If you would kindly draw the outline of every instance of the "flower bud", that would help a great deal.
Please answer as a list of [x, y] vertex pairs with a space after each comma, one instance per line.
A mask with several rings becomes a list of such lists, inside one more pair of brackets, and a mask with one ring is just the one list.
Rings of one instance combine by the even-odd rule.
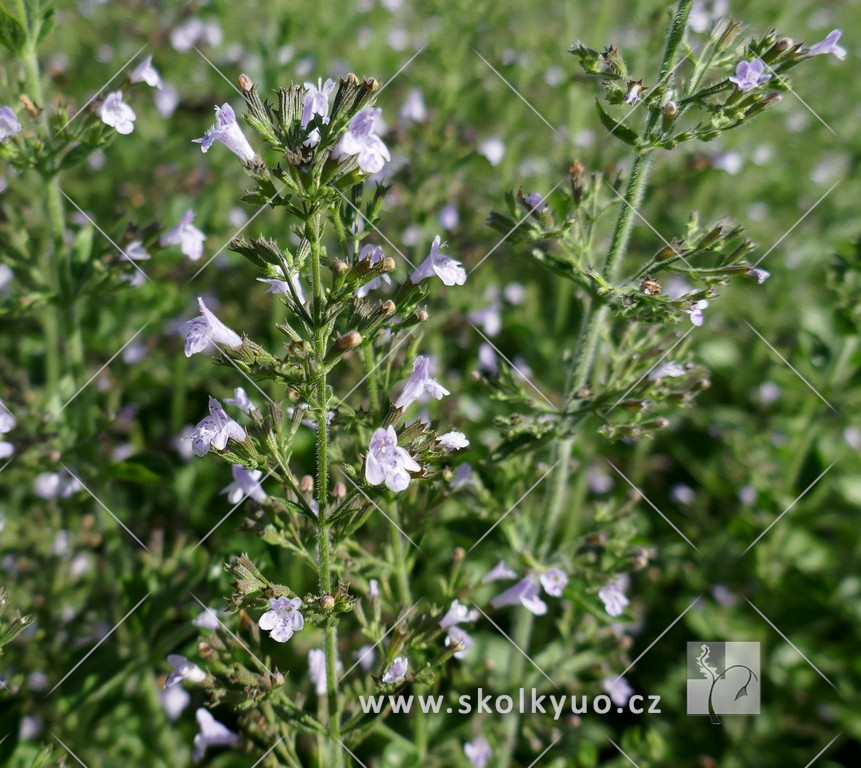
[[348, 272], [350, 268], [348, 263], [343, 260], [339, 259], [335, 261], [333, 267], [333, 271], [336, 276], [343, 276]]
[[301, 479], [299, 487], [300, 492], [305, 494], [312, 493], [314, 489], [314, 480], [313, 476], [309, 475], [304, 475]]
[[585, 175], [585, 167], [576, 159], [569, 168], [569, 180], [572, 194], [575, 204], [579, 204], [582, 199], [584, 187], [583, 184], [583, 179]]
[[326, 611], [330, 611], [334, 609], [335, 605], [335, 600], [333, 596], [328, 594], [324, 594], [317, 600], [322, 610]]
[[678, 112], [678, 105], [673, 101], [668, 101], [662, 108], [662, 130], [666, 132], [671, 128], [675, 117]]
[[396, 265], [395, 260], [391, 257], [385, 257], [380, 264], [379, 268], [382, 272], [387, 273], [395, 271]]
[[249, 76], [243, 73], [239, 76], [238, 80], [238, 84], [241, 91], [246, 92], [250, 92], [253, 87], [253, 83]]
[[427, 321], [429, 316], [427, 311], [423, 308], [418, 308], [415, 313], [415, 315], [419, 322], [423, 322]]
[[340, 500], [345, 498], [347, 491], [345, 483], [339, 481], [334, 487], [332, 493], [333, 498]]
[[335, 348], [340, 351], [347, 351], [360, 345], [363, 341], [363, 336], [357, 330], [353, 330], [337, 339], [335, 343]]
[[387, 317], [393, 315], [396, 311], [396, 306], [394, 302], [390, 299], [381, 304], [380, 309], [382, 314]]
[[201, 658], [205, 660], [209, 660], [215, 656], [215, 652], [213, 648], [210, 643], [203, 641], [199, 642], [197, 647], [198, 653]]
[[466, 552], [463, 547], [456, 547], [453, 552], [452, 558], [454, 562], [462, 562], [466, 555]]

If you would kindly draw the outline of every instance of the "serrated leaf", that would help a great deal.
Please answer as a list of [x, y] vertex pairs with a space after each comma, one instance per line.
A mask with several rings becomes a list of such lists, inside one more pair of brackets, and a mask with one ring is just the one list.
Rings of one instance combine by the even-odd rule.
[[613, 119], [603, 108], [596, 98], [596, 110], [601, 121], [610, 134], [632, 147], [638, 147], [639, 139], [636, 133], [622, 123]]

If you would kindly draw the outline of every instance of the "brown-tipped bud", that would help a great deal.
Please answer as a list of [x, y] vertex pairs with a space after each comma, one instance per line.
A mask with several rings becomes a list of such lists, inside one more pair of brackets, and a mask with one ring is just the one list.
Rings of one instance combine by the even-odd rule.
[[673, 101], [669, 101], [662, 107], [662, 111], [663, 115], [669, 118], [673, 117], [677, 114], [678, 110], [677, 104]]
[[786, 37], [781, 39], [776, 43], [775, 47], [780, 53], [784, 52], [792, 47], [794, 43], [791, 38]]
[[662, 288], [661, 284], [649, 276], [647, 276], [641, 283], [640, 288], [643, 293], [648, 296], [653, 296], [661, 293]]
[[419, 322], [424, 322], [428, 320], [429, 315], [425, 308], [418, 308], [415, 313], [415, 315]]
[[250, 77], [244, 73], [239, 76], [238, 80], [238, 84], [241, 91], [246, 92], [250, 92], [253, 88], [253, 83]]
[[580, 203], [582, 199], [584, 188], [583, 181], [585, 174], [585, 167], [576, 159], [569, 167], [569, 179], [571, 188], [572, 196], [576, 204]]
[[312, 493], [314, 488], [314, 479], [312, 475], [306, 475], [301, 478], [299, 489], [304, 494]]
[[580, 388], [574, 393], [574, 399], [587, 399], [593, 397], [594, 391], [592, 387], [587, 385]]
[[452, 560], [457, 563], [463, 561], [466, 555], [466, 550], [462, 547], [456, 547], [453, 552], [452, 556]]
[[396, 265], [395, 260], [391, 257], [385, 257], [380, 264], [379, 268], [382, 272], [387, 273], [395, 271]]
[[738, 21], [732, 20], [725, 21], [726, 27], [721, 32], [716, 47], [718, 51], [722, 51], [732, 44], [735, 39], [738, 35], [741, 29], [741, 25]]
[[326, 611], [330, 611], [334, 609], [335, 605], [335, 600], [333, 596], [328, 594], [324, 594], [317, 600], [322, 610]]
[[335, 348], [340, 351], [346, 351], [354, 348], [358, 346], [363, 342], [363, 338], [362, 334], [355, 330], [353, 330], [337, 339], [335, 343]]
[[200, 641], [197, 647], [198, 653], [201, 658], [205, 660], [212, 659], [215, 655], [215, 651], [209, 643], [204, 641]]
[[397, 307], [393, 301], [389, 299], [382, 303], [380, 307], [381, 314], [387, 317], [393, 315], [396, 311]]
[[339, 259], [335, 261], [333, 267], [333, 271], [335, 275], [339, 276], [343, 276], [349, 271], [350, 267], [348, 263], [343, 260]]
[[347, 491], [345, 483], [339, 481], [334, 487], [332, 493], [333, 498], [340, 500], [345, 498]]

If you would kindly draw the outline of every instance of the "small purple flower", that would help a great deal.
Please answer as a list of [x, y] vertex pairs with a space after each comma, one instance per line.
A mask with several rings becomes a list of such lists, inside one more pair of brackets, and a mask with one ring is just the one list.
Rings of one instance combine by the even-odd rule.
[[763, 72], [765, 68], [763, 62], [759, 59], [755, 59], [750, 61], [744, 60], [738, 63], [736, 69], [736, 75], [729, 77], [729, 81], [735, 83], [741, 92], [746, 92], [755, 88], [764, 83], [771, 78], [771, 75]]
[[427, 120], [428, 112], [421, 90], [417, 88], [413, 88], [408, 92], [407, 96], [400, 109], [399, 114], [400, 120], [405, 123], [411, 121], [419, 123], [423, 123]]
[[504, 606], [521, 604], [535, 615], [544, 615], [547, 611], [547, 606], [540, 597], [540, 585], [534, 574], [529, 574], [519, 582], [504, 592], [491, 599], [491, 607], [498, 608]]
[[642, 79], [638, 81], [629, 81], [628, 86], [628, 90], [624, 98], [625, 103], [632, 106], [637, 103], [643, 90], [643, 86]]
[[163, 84], [161, 78], [158, 72], [152, 65], [152, 55], [145, 58], [137, 67], [130, 72], [129, 79], [131, 83], [145, 82], [149, 86], [162, 90]]
[[475, 609], [471, 610], [456, 599], [453, 600], [449, 609], [439, 623], [440, 627], [444, 629], [466, 622], [473, 622], [477, 620], [479, 616], [479, 612]]
[[226, 398], [224, 402], [228, 405], [233, 405], [237, 407], [243, 412], [250, 415], [252, 411], [256, 410], [257, 406], [251, 401], [243, 387], [238, 387], [234, 389], [234, 398]]
[[258, 502], [264, 501], [267, 497], [260, 484], [260, 480], [263, 474], [261, 470], [249, 470], [241, 465], [232, 465], [233, 481], [220, 492], [228, 494], [228, 502], [235, 505], [247, 496]]
[[[306, 301], [301, 283], [300, 274], [297, 272], [292, 275], [289, 281], [277, 278], [257, 278], [257, 281], [268, 284], [270, 286], [266, 293], [279, 294], [291, 299], [293, 295], [290, 288], [291, 284], [300, 303], [304, 305]], [[276, 265], [275, 270], [283, 277], [283, 268]]]
[[405, 385], [401, 394], [395, 403], [395, 407], [403, 410], [420, 398], [427, 394], [439, 400], [450, 392], [429, 375], [430, 359], [420, 354], [415, 360], [412, 374]]
[[332, 152], [332, 158], [338, 160], [349, 156], [358, 155], [358, 165], [361, 171], [368, 174], [378, 173], [391, 158], [389, 151], [383, 142], [374, 132], [375, 123], [381, 114], [381, 109], [364, 109], [355, 115], [350, 121], [348, 128]]
[[469, 441], [463, 433], [456, 431], [452, 431], [439, 436], [436, 441], [445, 451], [452, 451], [459, 450], [469, 446]]
[[[321, 649], [311, 649], [308, 654], [309, 675], [314, 686], [317, 696], [324, 696], [327, 692], [327, 676], [325, 651]], [[343, 667], [340, 661], [336, 660], [336, 671], [340, 673]]]
[[14, 454], [15, 450], [14, 446], [11, 442], [5, 441], [0, 441], [0, 460], [9, 458]]
[[[359, 253], [358, 261], [362, 261], [368, 259], [372, 267], [384, 259], [383, 249], [379, 246], [365, 245]], [[356, 296], [363, 299], [372, 290], [376, 290], [383, 284], [391, 285], [391, 277], [387, 274], [383, 274], [367, 283], [356, 290]]]
[[196, 717], [200, 732], [194, 736], [193, 762], [199, 762], [209, 747], [234, 746], [239, 743], [239, 736], [220, 723], [216, 721], [209, 711], [201, 707], [196, 712]]
[[454, 645], [460, 647], [453, 655], [456, 659], [461, 660], [465, 658], [469, 649], [475, 642], [468, 633], [457, 626], [453, 626], [449, 628], [445, 643], [448, 648]]
[[630, 601], [615, 582], [601, 588], [598, 592], [598, 596], [603, 603], [608, 614], [613, 617], [621, 616]]
[[703, 310], [708, 307], [709, 302], [704, 299], [694, 302], [689, 310], [686, 310], [689, 315], [693, 325], [699, 327], [703, 325], [704, 321], [704, 314]]
[[223, 324], [206, 306], [202, 298], [198, 296], [198, 303], [202, 315], [186, 323], [179, 329], [187, 335], [184, 346], [186, 358], [208, 349], [210, 344], [225, 346], [232, 349], [238, 349], [242, 344], [242, 338], [232, 330]]
[[843, 61], [846, 57], [847, 53], [846, 49], [838, 45], [837, 43], [843, 32], [839, 29], [833, 29], [826, 37], [823, 41], [815, 44], [809, 48], [808, 55], [833, 54], [837, 59]]
[[445, 245], [441, 243], [441, 238], [437, 235], [433, 242], [429, 256], [419, 266], [412, 274], [410, 278], [411, 282], [416, 285], [426, 278], [437, 275], [446, 286], [462, 285], [466, 282], [467, 274], [460, 262], [440, 252]]
[[408, 668], [408, 659], [405, 657], [396, 657], [388, 669], [383, 675], [382, 682], [389, 684], [396, 684], [402, 682], [405, 678]]
[[668, 377], [672, 378], [682, 376], [686, 373], [685, 368], [680, 364], [672, 362], [666, 362], [651, 371], [648, 375], [648, 380], [654, 382]]
[[[328, 78], [324, 84], [319, 81], [317, 86], [309, 82], [304, 83], [306, 93], [303, 108], [303, 113], [300, 125], [304, 130], [316, 115], [321, 116], [323, 124], [329, 124], [328, 114], [329, 108], [328, 98], [335, 87], [335, 82]], [[320, 137], [319, 129], [315, 127], [304, 142], [304, 146], [313, 147], [319, 143]]]
[[509, 568], [503, 560], [500, 560], [496, 566], [483, 577], [482, 584], [488, 584], [495, 581], [513, 579], [517, 576], [516, 572]]
[[766, 270], [756, 268], [752, 268], [746, 272], [747, 276], [755, 278], [758, 284], [762, 284], [770, 277], [771, 273]]
[[261, 616], [258, 623], [261, 629], [270, 632], [270, 637], [277, 642], [282, 643], [286, 642], [297, 632], [304, 628], [304, 618], [300, 611], [302, 604], [301, 598], [277, 597], [268, 599], [271, 610]]
[[154, 97], [155, 106], [159, 114], [162, 118], [166, 119], [172, 116], [179, 104], [179, 95], [175, 88], [169, 83], [163, 83], [162, 89], [157, 92]]
[[549, 210], [549, 207], [540, 192], [534, 191], [524, 198], [524, 202], [528, 205], [533, 212], [540, 214]]
[[247, 439], [246, 431], [225, 413], [220, 402], [211, 396], [209, 402], [210, 414], [201, 421], [190, 434], [194, 455], [203, 456], [213, 447], [220, 451], [224, 450], [229, 440], [243, 441]]
[[449, 203], [443, 207], [438, 216], [438, 221], [442, 229], [448, 231], [455, 229], [459, 223], [459, 215], [457, 206], [453, 203]]
[[615, 679], [606, 679], [602, 680], [602, 688], [610, 697], [614, 705], [618, 707], [625, 707], [633, 692], [632, 688], [624, 677], [620, 677]]
[[203, 154], [207, 152], [214, 142], [218, 141], [239, 157], [244, 163], [251, 164], [257, 160], [257, 156], [238, 124], [233, 110], [227, 102], [220, 107], [216, 106], [216, 124], [208, 130], [201, 139], [194, 139], [193, 143], [200, 143]]
[[553, 568], [542, 574], [539, 578], [542, 586], [547, 594], [553, 597], [560, 597], [564, 589], [568, 582], [568, 577], [561, 569]]
[[206, 680], [206, 673], [199, 667], [187, 659], [183, 656], [176, 654], [170, 654], [167, 658], [168, 662], [175, 668], [166, 679], [163, 687], [168, 688], [172, 686], [177, 685], [183, 680], [187, 680], [193, 683], [200, 683]]
[[13, 415], [4, 404], [2, 400], [0, 400], [0, 434], [4, 434], [9, 432], [16, 426], [17, 421]]
[[493, 751], [487, 739], [483, 737], [478, 737], [472, 741], [464, 743], [464, 754], [470, 762], [475, 768], [485, 768], [493, 755]]
[[206, 237], [200, 230], [193, 226], [192, 222], [195, 216], [194, 211], [189, 209], [184, 215], [181, 221], [176, 227], [161, 235], [159, 244], [163, 247], [180, 244], [182, 253], [193, 261], [199, 260], [203, 252], [203, 243]]
[[408, 472], [417, 472], [421, 470], [421, 466], [411, 457], [407, 450], [397, 445], [397, 434], [390, 424], [386, 429], [378, 428], [372, 436], [366, 461], [365, 476], [368, 483], [375, 486], [385, 482], [386, 487], [395, 492], [405, 490], [408, 486], [411, 478]]
[[105, 99], [100, 109], [100, 116], [103, 122], [107, 125], [115, 128], [118, 133], [125, 135], [132, 133], [134, 129], [134, 123], [136, 116], [132, 108], [123, 102], [123, 94], [120, 89], [108, 95]]
[[16, 115], [10, 106], [4, 106], [0, 108], [0, 143], [8, 141], [12, 136], [16, 135], [22, 131], [22, 126], [18, 120]]

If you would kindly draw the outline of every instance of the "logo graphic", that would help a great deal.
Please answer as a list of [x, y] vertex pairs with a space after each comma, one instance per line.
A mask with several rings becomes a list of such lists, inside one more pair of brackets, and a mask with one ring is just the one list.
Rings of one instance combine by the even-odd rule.
[[720, 724], [719, 715], [751, 715], [760, 713], [760, 644], [756, 642], [687, 642], [687, 715], [708, 715], [713, 724]]

